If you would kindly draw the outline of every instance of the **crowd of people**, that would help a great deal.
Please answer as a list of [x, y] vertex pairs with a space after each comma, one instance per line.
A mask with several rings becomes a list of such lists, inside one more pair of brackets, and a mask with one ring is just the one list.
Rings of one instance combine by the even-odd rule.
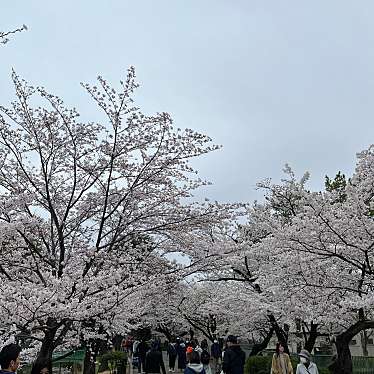
[[[181, 338], [176, 338], [175, 341], [165, 342], [168, 361], [168, 369], [170, 373], [178, 371], [187, 374], [218, 374], [222, 373], [229, 374], [243, 374], [245, 361], [245, 353], [240, 347], [236, 336], [230, 335], [227, 339], [224, 349], [218, 340], [214, 340], [210, 347], [207, 340], [203, 339], [200, 343], [195, 339], [185, 341]], [[155, 339], [149, 346], [145, 340], [139, 341], [135, 340], [132, 345], [125, 342], [124, 346], [126, 350], [130, 352], [132, 357], [133, 366], [137, 368], [139, 373], [144, 373], [148, 374], [155, 373], [167, 374], [161, 351], [161, 342]]]
[[[173, 373], [178, 371], [184, 374], [244, 374], [245, 354], [238, 343], [237, 336], [229, 335], [226, 340], [224, 348], [217, 339], [209, 346], [206, 339], [203, 339], [199, 345], [198, 340], [185, 341], [179, 337], [173, 342], [166, 342], [166, 349], [168, 360], [169, 373]], [[166, 374], [166, 370], [161, 351], [161, 342], [156, 340], [152, 344], [150, 349], [145, 341], [135, 341], [131, 349], [134, 361], [139, 373], [154, 374], [159, 373]], [[284, 352], [284, 348], [281, 343], [277, 343], [275, 352], [272, 359], [271, 374], [293, 374], [294, 370], [289, 355]], [[296, 374], [318, 374], [318, 369], [316, 364], [312, 360], [312, 356], [307, 350], [303, 349], [298, 355], [300, 362], [297, 366], [296, 370]]]
[[[238, 343], [237, 337], [233, 335], [229, 335], [226, 340], [226, 344], [224, 349], [216, 339], [209, 348], [208, 343], [205, 339], [201, 341], [200, 346], [196, 340], [184, 341], [179, 337], [173, 342], [166, 342], [166, 350], [169, 362], [169, 372], [172, 373], [178, 370], [184, 374], [244, 374], [245, 354]], [[154, 340], [150, 345], [144, 340], [138, 341], [136, 340], [130, 345], [124, 347], [129, 352], [134, 364], [138, 369], [138, 373], [153, 374], [166, 374], [165, 364], [164, 364], [160, 340]], [[20, 360], [21, 348], [16, 344], [8, 344], [1, 349], [0, 356], [0, 363], [1, 367], [0, 374], [11, 374], [16, 372], [20, 364]], [[272, 359], [271, 374], [293, 374], [293, 368], [289, 355], [285, 353], [282, 344], [277, 343], [275, 352]], [[312, 360], [311, 354], [306, 350], [301, 350], [299, 354], [300, 362], [297, 366], [296, 374], [318, 374], [318, 369], [316, 365]], [[32, 368], [31, 374], [50, 374], [50, 368], [47, 363], [39, 362], [35, 362]]]

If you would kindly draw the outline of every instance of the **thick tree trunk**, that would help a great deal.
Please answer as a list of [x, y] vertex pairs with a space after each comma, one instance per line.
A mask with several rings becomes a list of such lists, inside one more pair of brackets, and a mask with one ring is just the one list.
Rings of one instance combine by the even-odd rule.
[[273, 335], [275, 329], [271, 328], [270, 329], [261, 343], [258, 343], [253, 346], [249, 356], [255, 356], [262, 351], [267, 348], [268, 345]]
[[305, 340], [305, 344], [304, 348], [309, 352], [311, 353], [313, 349], [317, 339], [318, 335], [318, 324], [314, 324], [312, 321], [310, 328], [308, 337], [306, 341]]
[[271, 324], [277, 337], [278, 342], [281, 343], [284, 348], [284, 352], [288, 354], [289, 354], [288, 339], [288, 333], [281, 327], [280, 327], [273, 314], [269, 314], [268, 317], [269, 321]]
[[349, 347], [350, 338], [349, 340], [344, 333], [337, 336], [336, 341], [337, 357], [336, 359], [329, 368], [333, 374], [352, 374], [353, 370], [352, 363], [352, 359]]
[[[107, 352], [109, 348], [107, 342], [107, 341], [100, 339], [96, 339], [86, 344], [86, 351], [85, 355], [84, 362], [83, 374], [95, 374], [95, 363], [97, 359], [98, 356]], [[103, 332], [103, 328], [101, 325], [99, 331], [101, 333]], [[122, 343], [122, 338], [121, 341]]]
[[334, 362], [329, 367], [330, 371], [334, 374], [352, 374], [352, 359], [349, 347], [349, 344], [352, 338], [364, 330], [374, 328], [374, 320], [360, 320], [345, 331], [336, 337], [336, 342], [337, 356]]
[[46, 323], [51, 327], [44, 333], [44, 337], [42, 343], [41, 348], [35, 361], [34, 365], [41, 369], [43, 367], [48, 367], [50, 373], [52, 373], [52, 356], [55, 346], [55, 341], [54, 341], [58, 327], [52, 325], [56, 324], [51, 320]]

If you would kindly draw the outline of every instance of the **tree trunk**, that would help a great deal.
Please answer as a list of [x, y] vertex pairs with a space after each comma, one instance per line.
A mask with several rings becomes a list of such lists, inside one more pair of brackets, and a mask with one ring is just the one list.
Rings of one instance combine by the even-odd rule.
[[275, 329], [271, 328], [270, 329], [261, 343], [258, 343], [253, 346], [249, 356], [255, 356], [262, 351], [267, 348], [268, 345], [273, 335]]
[[336, 337], [336, 343], [337, 355], [334, 362], [329, 367], [330, 371], [334, 374], [352, 374], [352, 359], [349, 347], [349, 344], [352, 338], [364, 330], [374, 328], [374, 320], [360, 320]]
[[304, 349], [305, 348], [309, 352], [311, 353], [313, 349], [316, 342], [316, 340], [319, 334], [318, 333], [318, 324], [314, 324], [312, 321], [309, 332], [309, 335], [305, 343]]
[[[95, 363], [98, 356], [107, 352], [109, 348], [107, 343], [108, 342], [102, 339], [96, 339], [88, 343], [86, 343], [86, 350], [85, 354], [84, 363], [83, 374], [95, 374]], [[100, 326], [99, 332], [101, 333], [104, 331], [102, 326]]]
[[330, 371], [334, 374], [352, 374], [353, 369], [352, 364], [352, 359], [349, 347], [350, 338], [349, 341], [344, 333], [337, 336], [336, 341], [337, 356], [335, 360], [329, 367]]
[[194, 335], [195, 333], [193, 329], [191, 327], [189, 331], [190, 336], [190, 340], [191, 342], [194, 338]]
[[57, 326], [52, 326], [56, 323], [50, 319], [47, 323], [49, 326], [53, 325], [44, 333], [44, 337], [42, 343], [41, 348], [33, 365], [41, 368], [44, 367], [48, 367], [50, 373], [52, 373], [52, 356], [55, 346], [54, 340], [57, 332]]
[[289, 354], [288, 339], [288, 333], [281, 327], [280, 327], [273, 314], [268, 314], [268, 318], [277, 337], [278, 342], [284, 347], [284, 352], [288, 354]]
[[368, 352], [368, 347], [367, 349], [368, 342], [368, 338], [367, 331], [365, 330], [360, 333], [361, 344], [363, 352], [363, 356], [367, 357], [369, 355]]
[[85, 354], [84, 363], [83, 374], [95, 374], [95, 360], [91, 357], [92, 353], [91, 353], [90, 349], [87, 348]]

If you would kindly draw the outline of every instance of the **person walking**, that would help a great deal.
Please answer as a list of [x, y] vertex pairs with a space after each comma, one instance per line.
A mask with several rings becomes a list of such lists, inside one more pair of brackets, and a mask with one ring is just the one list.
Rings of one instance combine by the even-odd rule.
[[207, 339], [204, 338], [201, 342], [200, 347], [204, 350], [208, 350], [208, 344]]
[[292, 364], [290, 358], [288, 354], [284, 352], [284, 348], [280, 342], [279, 341], [276, 345], [276, 350], [273, 356], [272, 361], [271, 374], [293, 374], [293, 369]]
[[211, 352], [212, 362], [213, 374], [217, 374], [220, 373], [221, 369], [221, 365], [222, 353], [221, 347], [217, 339], [216, 338], [211, 346]]
[[144, 373], [145, 363], [147, 353], [149, 349], [149, 347], [145, 340], [143, 338], [138, 345], [137, 348], [137, 356], [139, 360], [138, 367], [139, 374], [140, 373]]
[[243, 374], [244, 372], [245, 358], [245, 354], [238, 343], [237, 337], [233, 335], [229, 335], [227, 339], [227, 348], [224, 352], [222, 365], [222, 369], [225, 374]]
[[200, 354], [201, 363], [202, 363], [206, 374], [212, 374], [212, 371], [210, 365], [210, 359], [211, 357], [207, 349], [203, 349], [201, 353]]
[[197, 351], [193, 351], [191, 355], [190, 361], [187, 366], [184, 370], [184, 374], [206, 374], [204, 369], [203, 365], [200, 360], [200, 355]]
[[163, 360], [162, 353], [160, 349], [160, 346], [158, 341], [154, 341], [151, 346], [151, 349], [147, 352], [145, 360], [145, 366], [144, 364], [145, 373], [148, 374], [154, 373], [155, 374], [160, 374], [162, 371], [162, 374], [166, 374], [165, 366]]
[[21, 348], [16, 344], [9, 344], [5, 346], [1, 349], [0, 356], [0, 363], [1, 367], [0, 374], [8, 374], [15, 373], [17, 370], [20, 364], [20, 358]]
[[312, 359], [311, 354], [307, 351], [308, 350], [302, 349], [298, 355], [300, 359], [300, 362], [297, 366], [296, 374], [319, 374], [317, 366], [313, 361], [312, 363]]
[[175, 343], [169, 342], [167, 348], [167, 353], [169, 360], [169, 372], [174, 372], [175, 370], [175, 365], [177, 354], [177, 352]]
[[184, 343], [179, 339], [179, 340], [177, 339], [176, 349], [177, 353], [178, 361], [178, 369], [180, 370], [184, 370], [186, 367], [186, 347]]
[[186, 351], [186, 359], [187, 365], [191, 360], [192, 353], [194, 350], [191, 346], [187, 346]]

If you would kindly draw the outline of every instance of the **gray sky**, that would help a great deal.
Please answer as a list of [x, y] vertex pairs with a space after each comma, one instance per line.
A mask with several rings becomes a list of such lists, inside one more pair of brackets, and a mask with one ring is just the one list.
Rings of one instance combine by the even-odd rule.
[[[222, 201], [250, 201], [259, 196], [254, 184], [267, 176], [279, 180], [283, 166], [287, 161], [299, 174], [308, 169], [312, 175], [311, 188], [322, 188], [324, 174], [334, 175], [339, 169], [348, 174], [353, 172], [356, 153], [371, 144], [374, 134], [373, 120], [374, 114], [374, 1], [315, 0], [275, 1], [231, 0], [105, 0], [67, 0], [61, 1], [39, 0], [10, 0], [0, 3], [0, 29], [4, 31], [27, 23], [29, 31], [16, 35], [8, 45], [0, 48], [0, 104], [8, 104], [13, 94], [10, 78], [11, 67], [34, 85], [43, 85], [50, 91], [62, 97], [68, 105], [76, 107], [86, 116], [95, 108], [79, 85], [79, 81], [92, 82], [99, 73], [114, 83], [125, 77], [127, 67], [134, 64], [141, 87], [135, 97], [145, 112], [166, 111], [172, 114], [178, 127], [188, 127], [209, 135], [224, 148], [195, 163], [202, 176], [215, 184], [198, 194]], [[96, 111], [90, 117], [95, 120]]]

